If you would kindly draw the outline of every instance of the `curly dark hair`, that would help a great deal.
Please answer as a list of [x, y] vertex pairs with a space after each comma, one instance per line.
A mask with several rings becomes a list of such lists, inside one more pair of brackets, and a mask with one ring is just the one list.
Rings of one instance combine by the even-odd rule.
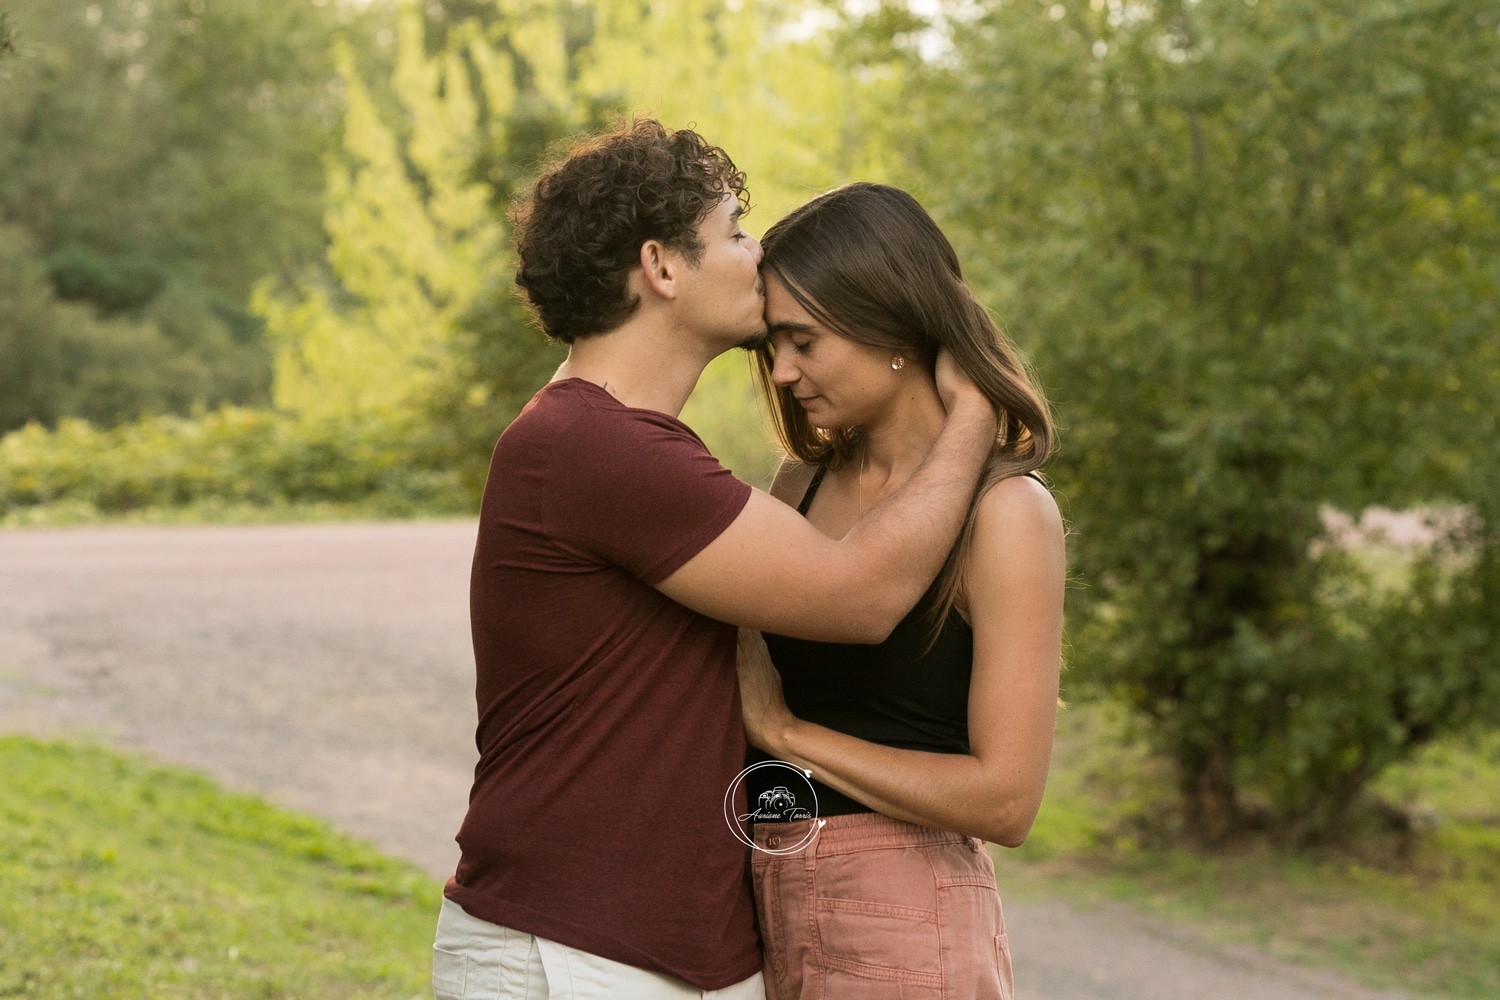
[[640, 300], [627, 292], [627, 274], [639, 264], [640, 247], [648, 240], [659, 240], [697, 266], [704, 248], [696, 228], [728, 192], [748, 207], [745, 177], [721, 148], [710, 145], [693, 130], [670, 130], [654, 119], [640, 118], [620, 125], [615, 131], [580, 141], [537, 178], [528, 201], [518, 201], [511, 211], [519, 260], [515, 276], [548, 337], [566, 344], [615, 329], [633, 313]]

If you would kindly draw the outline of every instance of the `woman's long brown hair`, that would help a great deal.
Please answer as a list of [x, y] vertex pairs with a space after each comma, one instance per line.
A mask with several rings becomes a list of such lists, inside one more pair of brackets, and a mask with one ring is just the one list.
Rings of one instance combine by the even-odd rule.
[[[934, 640], [963, 588], [963, 569], [971, 546], [978, 499], [1000, 480], [1039, 469], [1054, 449], [1055, 433], [1047, 402], [1026, 362], [965, 284], [955, 250], [933, 220], [909, 193], [882, 184], [854, 183], [816, 197], [773, 225], [762, 240], [764, 270], [778, 278], [800, 305], [823, 326], [854, 341], [899, 352], [931, 371], [940, 348], [945, 348], [993, 404], [999, 417], [997, 438], [957, 542], [940, 573], [930, 613]], [[789, 389], [772, 382], [773, 360], [769, 344], [756, 352], [756, 368], [779, 438], [790, 455], [807, 464], [837, 468], [861, 454], [862, 438], [858, 428], [813, 428]]]

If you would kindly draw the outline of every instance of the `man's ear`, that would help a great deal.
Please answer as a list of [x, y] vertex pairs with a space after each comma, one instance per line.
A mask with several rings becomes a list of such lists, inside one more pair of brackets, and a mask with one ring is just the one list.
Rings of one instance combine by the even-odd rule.
[[677, 284], [683, 262], [678, 255], [668, 250], [664, 244], [656, 240], [647, 240], [642, 245], [640, 251], [640, 263], [644, 279], [649, 289], [662, 298], [670, 300], [675, 299], [678, 291]]

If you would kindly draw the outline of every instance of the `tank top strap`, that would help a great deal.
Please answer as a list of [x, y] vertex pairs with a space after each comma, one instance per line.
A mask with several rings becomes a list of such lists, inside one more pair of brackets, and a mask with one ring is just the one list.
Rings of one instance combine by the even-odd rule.
[[804, 494], [797, 508], [799, 514], [806, 517], [811, 503], [822, 481], [827, 470], [826, 466], [820, 465], [817, 469]]

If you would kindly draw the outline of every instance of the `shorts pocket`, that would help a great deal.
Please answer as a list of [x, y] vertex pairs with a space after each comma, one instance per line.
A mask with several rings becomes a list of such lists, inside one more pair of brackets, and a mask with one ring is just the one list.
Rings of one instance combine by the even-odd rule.
[[969, 1000], [1009, 1000], [1014, 995], [1010, 985], [1010, 966], [1001, 906], [990, 861], [987, 855], [968, 846], [955, 845], [933, 853], [942, 941], [945, 984], [955, 996], [962, 996]]
[[995, 937], [996, 956], [1000, 978], [1001, 1000], [1014, 1000], [1015, 993], [1013, 971], [1007, 933], [1002, 932]]
[[448, 951], [438, 947], [433, 948], [433, 964], [432, 985], [436, 1000], [465, 1000], [467, 985], [468, 959], [466, 955]]
[[834, 898], [818, 898], [816, 918], [821, 955], [830, 972], [829, 995], [834, 997], [833, 978], [895, 983], [906, 987], [891, 996], [922, 996], [921, 987], [931, 987], [934, 997], [940, 993], [943, 981], [936, 911], [884, 903]]

